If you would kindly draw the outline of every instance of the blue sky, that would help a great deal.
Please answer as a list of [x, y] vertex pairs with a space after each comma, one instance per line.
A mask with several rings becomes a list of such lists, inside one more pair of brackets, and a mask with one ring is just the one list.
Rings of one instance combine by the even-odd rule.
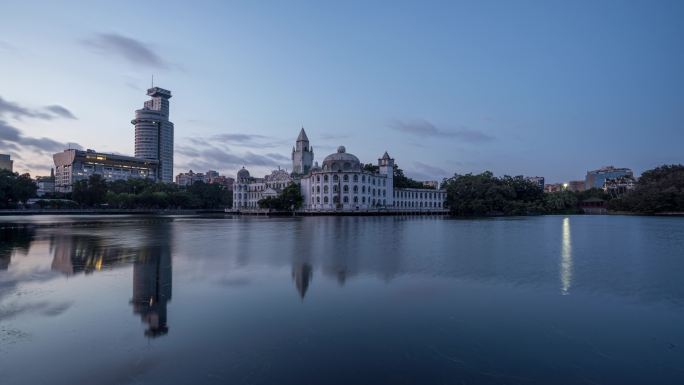
[[319, 162], [341, 144], [365, 162], [375, 162], [386, 149], [410, 177], [435, 180], [456, 173], [492, 171], [497, 175], [542, 175], [552, 182], [582, 179], [587, 170], [610, 164], [633, 168], [637, 173], [664, 163], [683, 163], [684, 134], [684, 1], [575, 1], [315, 2], [283, 1], [265, 2], [142, 2], [136, 1], [46, 2], [4, 0], [0, 17], [0, 152], [13, 154], [16, 169], [42, 175], [50, 170], [52, 153], [73, 142], [85, 148], [133, 155], [133, 110], [141, 108], [153, 73], [156, 85], [172, 90], [171, 117], [177, 130], [175, 171], [215, 169], [232, 176], [243, 163], [256, 176], [278, 166], [290, 168], [289, 153], [301, 125], [305, 126]]

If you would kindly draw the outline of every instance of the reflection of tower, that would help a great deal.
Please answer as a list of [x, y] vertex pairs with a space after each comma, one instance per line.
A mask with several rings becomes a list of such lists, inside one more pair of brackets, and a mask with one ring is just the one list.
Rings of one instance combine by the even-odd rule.
[[[151, 237], [150, 241], [155, 244], [141, 248], [141, 252], [133, 267], [133, 295], [131, 302], [135, 314], [139, 314], [142, 320], [149, 325], [144, 334], [149, 337], [157, 337], [168, 333], [167, 318], [167, 302], [171, 299], [172, 289], [172, 270], [170, 236], [164, 237]], [[154, 224], [154, 226], [168, 226], [168, 224]]]
[[307, 263], [294, 263], [292, 270], [292, 276], [296, 287], [299, 293], [301, 298], [303, 299], [309, 286], [310, 282], [312, 278], [312, 266]]
[[570, 218], [564, 217], [562, 225], [562, 233], [561, 256], [560, 272], [561, 286], [561, 291], [563, 295], [567, 295], [571, 286], [572, 280], [572, 266], [573, 268], [571, 239], [570, 226]]

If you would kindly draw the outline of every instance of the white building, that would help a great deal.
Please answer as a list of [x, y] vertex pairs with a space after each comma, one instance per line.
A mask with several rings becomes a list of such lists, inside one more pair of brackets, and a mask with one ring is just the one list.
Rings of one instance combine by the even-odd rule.
[[292, 176], [283, 170], [276, 170], [270, 175], [260, 179], [251, 177], [248, 171], [244, 167], [238, 171], [235, 185], [233, 209], [258, 209], [258, 201], [269, 196], [277, 196], [283, 188], [292, 182], [298, 183], [304, 200], [302, 210], [312, 212], [396, 211], [429, 211], [436, 212], [445, 211], [446, 191], [428, 188], [423, 189], [411, 188], [394, 188], [394, 161], [387, 152], [378, 160], [377, 169], [365, 168], [356, 156], [346, 152], [345, 146], [340, 146], [335, 153], [328, 155], [319, 167], [317, 162], [313, 164], [313, 150], [302, 127], [292, 154], [293, 170]]
[[169, 121], [169, 100], [172, 96], [170, 91], [155, 86], [147, 90], [147, 95], [152, 98], [144, 103], [144, 108], [135, 111], [135, 118], [131, 122], [135, 127], [135, 157], [148, 160], [154, 160], [158, 162], [158, 167], [156, 179], [162, 182], [169, 183], [173, 182], [174, 135], [174, 124]]

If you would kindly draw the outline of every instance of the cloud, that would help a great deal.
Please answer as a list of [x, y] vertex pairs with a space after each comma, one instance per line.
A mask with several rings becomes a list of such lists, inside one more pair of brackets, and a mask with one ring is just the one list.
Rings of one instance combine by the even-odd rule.
[[85, 46], [98, 53], [111, 54], [121, 57], [133, 64], [138, 65], [143, 65], [156, 68], [165, 69], [169, 67], [168, 63], [147, 44], [132, 38], [113, 33], [101, 33], [82, 41]]
[[495, 138], [481, 131], [464, 128], [456, 130], [446, 130], [440, 129], [427, 120], [419, 119], [420, 120], [406, 121], [394, 121], [389, 124], [390, 128], [400, 132], [422, 137], [430, 137], [455, 138], [465, 142], [476, 143], [490, 142]]
[[58, 152], [68, 147], [68, 145], [49, 138], [37, 138], [25, 136], [23, 134], [20, 130], [10, 125], [4, 121], [0, 119], [0, 146], [18, 149], [21, 149], [27, 147], [43, 152], [52, 153]]
[[68, 119], [77, 119], [71, 111], [64, 107], [59, 105], [51, 105], [44, 108], [58, 116]]
[[422, 162], [414, 161], [413, 163], [415, 168], [419, 171], [430, 174], [440, 176], [445, 176], [451, 174], [445, 170], [441, 168], [423, 163]]
[[279, 147], [288, 143], [285, 140], [273, 138], [261, 135], [252, 134], [230, 133], [225, 133], [212, 136], [208, 140], [212, 142], [220, 142], [226, 144], [230, 144], [238, 146], [255, 147], [265, 148], [266, 147]]
[[25, 118], [33, 118], [47, 120], [51, 120], [57, 118], [77, 119], [71, 111], [60, 105], [52, 105], [44, 107], [45, 111], [41, 110], [34, 110], [20, 105], [14, 102], [5, 101], [0, 95], [0, 117], [4, 117], [8, 116], [18, 120]]

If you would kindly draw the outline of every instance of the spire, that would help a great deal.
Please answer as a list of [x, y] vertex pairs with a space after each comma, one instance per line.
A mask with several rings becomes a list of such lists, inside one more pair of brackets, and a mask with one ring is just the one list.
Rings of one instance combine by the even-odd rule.
[[383, 157], [380, 159], [389, 160], [390, 158], [390, 156], [389, 156], [387, 151], [385, 151]]
[[297, 139], [297, 142], [302, 141], [309, 141], [307, 136], [305, 132], [303, 126], [300, 131], [299, 135]]

